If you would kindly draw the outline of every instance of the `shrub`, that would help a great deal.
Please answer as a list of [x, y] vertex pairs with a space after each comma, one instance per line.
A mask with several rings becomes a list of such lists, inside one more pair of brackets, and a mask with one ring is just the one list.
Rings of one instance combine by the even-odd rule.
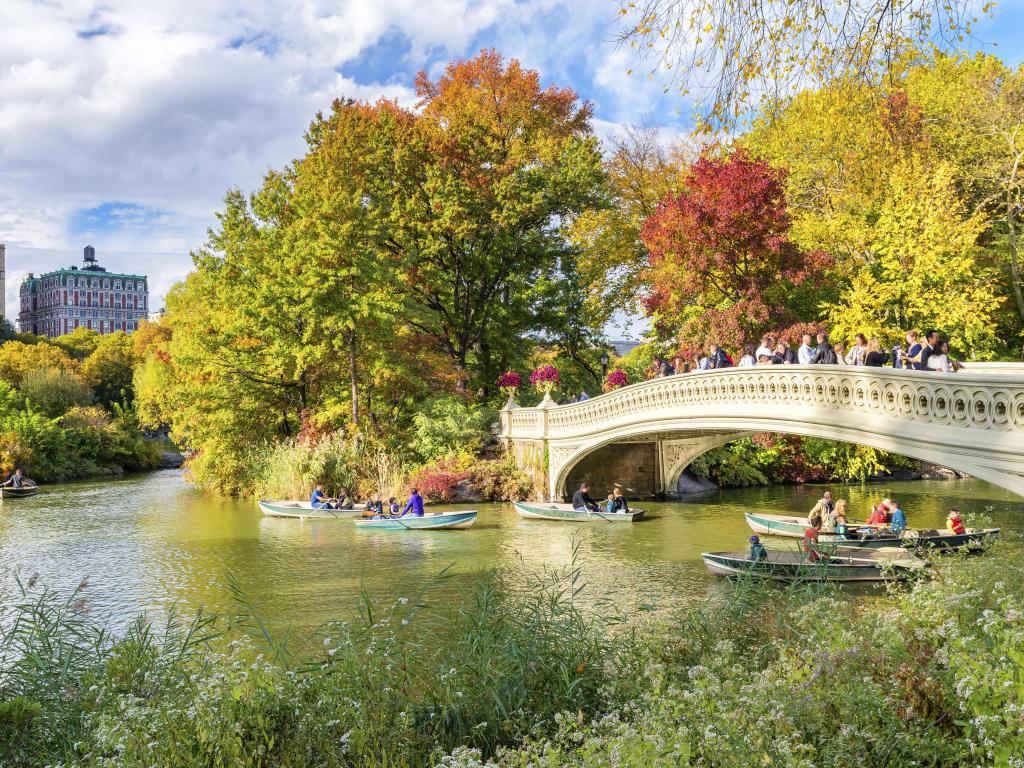
[[461, 456], [448, 456], [418, 469], [412, 474], [407, 483], [409, 489], [416, 488], [428, 501], [443, 502], [450, 501], [454, 496], [458, 485], [471, 477], [470, 467], [474, 459], [465, 454]]
[[533, 479], [520, 470], [511, 455], [506, 455], [498, 459], [476, 461], [469, 470], [472, 488], [486, 501], [512, 501], [529, 498], [533, 491]]
[[22, 393], [29, 402], [51, 418], [60, 417], [72, 407], [89, 405], [92, 401], [92, 390], [88, 383], [74, 373], [60, 368], [50, 368], [25, 372], [20, 387]]
[[474, 405], [470, 405], [457, 397], [443, 396], [430, 399], [413, 418], [414, 445], [417, 453], [424, 462], [463, 452], [475, 454], [489, 436], [489, 427], [495, 416], [493, 411]]

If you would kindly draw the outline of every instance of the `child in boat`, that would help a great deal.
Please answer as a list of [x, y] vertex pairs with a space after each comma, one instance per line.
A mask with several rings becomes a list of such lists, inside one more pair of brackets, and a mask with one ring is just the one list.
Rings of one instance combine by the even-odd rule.
[[966, 528], [957, 510], [951, 509], [947, 517], [947, 530], [954, 534], [961, 535], [966, 534]]
[[889, 521], [888, 514], [888, 508], [883, 502], [876, 505], [873, 509], [872, 513], [867, 522], [868, 526], [882, 526], [887, 525]]
[[834, 516], [834, 523], [833, 528], [836, 535], [846, 538], [848, 534], [848, 521], [846, 515], [847, 499], [841, 499], [836, 504]]
[[395, 497], [391, 496], [393, 497], [389, 497], [388, 503], [389, 511], [390, 516], [395, 517], [399, 515], [400, 511], [400, 506], [397, 501]]
[[803, 537], [803, 550], [809, 560], [815, 562], [823, 558], [817, 550], [818, 536], [822, 526], [822, 518], [819, 516], [815, 516], [810, 519], [811, 526], [805, 529]]
[[609, 492], [606, 499], [605, 509], [606, 513], [610, 514], [614, 514], [617, 510], [616, 506], [615, 495], [613, 492]]
[[889, 524], [892, 532], [898, 534], [903, 532], [907, 527], [907, 523], [905, 514], [901, 508], [898, 501], [893, 500], [889, 502], [890, 518]]
[[378, 518], [383, 515], [383, 503], [378, 494], [374, 493], [367, 502], [363, 515], [363, 517]]
[[750, 543], [749, 560], [754, 561], [758, 561], [767, 558], [767, 551], [763, 544], [760, 543], [759, 535], [752, 535], [749, 539]]

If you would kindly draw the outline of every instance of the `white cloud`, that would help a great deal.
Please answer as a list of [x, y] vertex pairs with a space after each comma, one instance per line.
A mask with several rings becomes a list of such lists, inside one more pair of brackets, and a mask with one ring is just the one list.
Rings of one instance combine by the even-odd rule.
[[[625, 77], [629, 58], [610, 44], [615, 4], [601, 0], [582, 3], [565, 0], [347, 0], [256, 0], [243, 4], [220, 0], [178, 0], [174, 4], [111, 0], [99, 4], [85, 0], [4, 0], [0, 32], [0, 240], [8, 244], [8, 317], [14, 317], [19, 276], [78, 262], [87, 235], [105, 267], [149, 273], [156, 306], [169, 286], [189, 270], [188, 251], [202, 244], [224, 192], [233, 185], [252, 190], [268, 168], [281, 166], [302, 152], [302, 134], [312, 116], [340, 95], [372, 99], [385, 95], [409, 104], [414, 100], [406, 72], [426, 65], [434, 74], [446, 59], [474, 54], [478, 48], [491, 45], [541, 71], [545, 81], [573, 86], [594, 98], [603, 126], [640, 119], [643, 114], [664, 107], [651, 89]], [[385, 73], [362, 81], [342, 75], [374, 44], [396, 33], [407, 39], [409, 51], [395, 54], [396, 79]], [[75, 232], [81, 211], [119, 202], [148, 215], [114, 217], [115, 224]]]

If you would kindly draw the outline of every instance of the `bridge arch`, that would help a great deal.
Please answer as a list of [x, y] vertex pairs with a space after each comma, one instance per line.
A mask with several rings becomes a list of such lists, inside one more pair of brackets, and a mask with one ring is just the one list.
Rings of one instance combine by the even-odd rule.
[[1017, 372], [941, 374], [927, 372], [830, 366], [775, 366], [703, 372], [657, 379], [632, 386], [578, 404], [559, 406], [546, 402], [536, 408], [509, 408], [502, 412], [502, 435], [510, 444], [518, 440], [543, 441], [548, 453], [548, 489], [552, 499], [564, 493], [567, 475], [580, 460], [602, 446], [635, 438], [657, 439], [663, 480], [668, 481], [701, 453], [750, 433], [771, 432], [817, 437], [866, 445], [965, 472], [1024, 496], [1024, 376]]

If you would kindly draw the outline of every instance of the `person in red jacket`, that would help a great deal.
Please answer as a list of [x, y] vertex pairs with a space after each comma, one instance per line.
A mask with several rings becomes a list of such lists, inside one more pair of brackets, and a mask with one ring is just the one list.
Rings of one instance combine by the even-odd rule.
[[966, 533], [966, 528], [957, 510], [953, 509], [949, 513], [947, 517], [947, 529], [951, 532], [958, 535], [962, 535]]
[[887, 506], [883, 503], [878, 503], [873, 509], [872, 513], [867, 522], [868, 526], [883, 526], [888, 524], [889, 520]]
[[811, 517], [811, 525], [804, 531], [802, 544], [804, 553], [807, 555], [808, 560], [817, 562], [822, 556], [817, 549], [818, 539], [818, 535], [822, 526], [822, 520], [820, 516]]

